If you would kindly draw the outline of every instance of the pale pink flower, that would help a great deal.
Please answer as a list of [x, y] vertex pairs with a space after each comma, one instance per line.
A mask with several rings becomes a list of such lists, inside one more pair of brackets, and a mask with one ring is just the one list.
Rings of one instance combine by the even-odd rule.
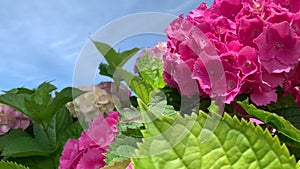
[[31, 121], [27, 116], [13, 108], [7, 105], [3, 104], [0, 103], [0, 135], [4, 135], [5, 134], [11, 129], [18, 129], [25, 130], [30, 125]]

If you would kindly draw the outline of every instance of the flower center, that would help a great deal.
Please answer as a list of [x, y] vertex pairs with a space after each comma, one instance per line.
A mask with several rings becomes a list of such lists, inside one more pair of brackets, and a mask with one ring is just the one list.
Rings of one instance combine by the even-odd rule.
[[284, 45], [283, 44], [278, 42], [278, 44], [277, 42], [274, 46], [275, 49], [279, 51], [283, 49]]

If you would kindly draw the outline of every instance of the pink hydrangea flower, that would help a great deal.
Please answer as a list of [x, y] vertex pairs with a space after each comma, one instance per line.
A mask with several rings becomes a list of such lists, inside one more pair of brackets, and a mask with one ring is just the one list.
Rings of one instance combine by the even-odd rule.
[[116, 127], [119, 116], [119, 112], [108, 112], [107, 116], [105, 119], [102, 113], [95, 118], [89, 125], [88, 129], [83, 131], [81, 135], [78, 139], [70, 139], [65, 143], [64, 149], [60, 158], [60, 162], [59, 169], [96, 169], [101, 168], [105, 166], [105, 158], [104, 153], [110, 149], [109, 144], [114, 141], [114, 137], [118, 132]]
[[257, 45], [259, 50], [258, 49], [259, 58], [261, 62], [262, 67], [263, 67], [270, 73], [277, 73], [288, 72], [292, 70], [297, 64], [300, 57], [300, 40], [295, 34], [288, 22], [280, 22], [282, 23], [277, 23], [264, 28], [263, 33], [258, 36], [254, 41]]
[[[165, 31], [168, 37], [167, 46], [163, 59], [164, 67], [164, 78], [168, 86], [175, 88], [182, 94], [188, 96], [199, 94], [203, 97], [219, 98], [225, 97], [224, 103], [231, 103], [238, 94], [249, 94], [252, 101], [258, 105], [265, 105], [277, 100], [276, 87], [281, 86], [289, 79], [286, 75], [294, 70], [300, 59], [300, 45], [299, 28], [300, 12], [294, 12], [298, 7], [292, 7], [300, 2], [280, 0], [240, 0], [236, 1], [226, 0], [215, 0], [209, 9], [204, 2], [194, 10], [190, 12], [185, 19], [182, 14], [168, 26]], [[199, 88], [195, 88], [191, 79], [195, 79]], [[216, 63], [212, 63], [219, 60], [222, 64]], [[203, 62], [203, 57], [208, 59]], [[295, 90], [293, 95], [297, 96]]]
[[4, 135], [5, 134], [11, 129], [20, 129], [25, 130], [30, 125], [31, 121], [28, 117], [15, 109], [7, 105], [1, 104], [0, 102], [0, 135]]

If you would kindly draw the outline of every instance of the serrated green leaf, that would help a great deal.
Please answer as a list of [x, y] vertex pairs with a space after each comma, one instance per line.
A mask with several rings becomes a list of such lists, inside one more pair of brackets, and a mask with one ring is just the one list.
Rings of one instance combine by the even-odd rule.
[[137, 137], [141, 137], [140, 128], [143, 127], [142, 117], [140, 111], [133, 107], [133, 108], [128, 109], [124, 109], [119, 111], [120, 115], [120, 119], [118, 123], [118, 130], [123, 134], [129, 136]]
[[129, 159], [126, 160], [121, 161], [123, 162], [117, 162], [115, 165], [111, 166], [107, 166], [102, 169], [124, 169], [129, 165], [130, 161]]
[[13, 158], [9, 158], [8, 161], [13, 161], [19, 164], [29, 167], [31, 169], [53, 169], [58, 167], [54, 167], [53, 163], [53, 159], [50, 157], [34, 156], [30, 156], [28, 157], [23, 157]]
[[19, 164], [13, 162], [5, 161], [0, 161], [0, 168], [3, 169], [29, 169], [29, 168]]
[[162, 91], [156, 90], [151, 93], [151, 100], [148, 107], [149, 107], [149, 110], [154, 113], [158, 116], [164, 115], [172, 117], [176, 116], [178, 113], [178, 112], [174, 110], [173, 106], [169, 105], [167, 105], [167, 100], [166, 96]]
[[108, 63], [110, 68], [111, 67], [114, 71], [117, 67], [121, 67], [120, 68], [135, 54], [140, 50], [138, 48], [134, 48], [130, 50], [125, 51], [121, 53], [117, 53], [112, 47], [104, 43], [99, 42], [95, 41], [93, 41], [94, 44], [98, 50], [104, 57]]
[[[38, 141], [30, 136], [26, 133], [21, 130], [11, 130], [11, 131], [0, 139], [1, 145], [3, 145], [3, 150], [1, 156], [17, 157], [32, 156], [36, 155], [39, 156], [48, 156], [52, 151], [51, 149], [47, 149], [47, 147], [42, 146]], [[23, 144], [26, 143], [25, 145]]]
[[120, 68], [117, 68], [115, 73], [114, 75], [114, 79], [117, 79], [124, 80], [130, 88], [134, 91], [136, 95], [146, 103], [149, 103], [149, 99], [151, 92], [153, 89], [153, 88], [139, 77], [134, 75], [131, 73], [124, 70]]
[[[165, 117], [161, 119], [154, 119], [151, 128], [147, 127], [146, 133], [149, 134], [144, 138], [142, 143], [138, 143], [139, 150], [137, 151], [136, 156], [132, 159], [134, 163], [134, 167], [138, 169], [147, 169], [152, 168], [167, 169], [171, 168], [182, 169], [213, 169], [226, 168], [239, 169], [243, 168], [264, 169], [294, 169], [296, 166], [295, 158], [289, 154], [288, 150], [285, 145], [281, 145], [277, 137], [272, 137], [268, 130], [263, 130], [260, 126], [256, 126], [252, 123], [244, 120], [240, 121], [236, 117], [232, 118], [227, 113], [219, 122], [219, 118], [214, 119], [203, 112], [200, 112], [199, 116], [193, 114], [189, 116], [182, 117], [180, 116], [176, 119]], [[206, 124], [216, 125], [215, 129], [214, 127]], [[161, 131], [158, 136], [157, 131]], [[155, 129], [155, 132], [150, 131]]]
[[137, 147], [136, 143], [140, 141], [141, 141], [141, 139], [122, 135], [119, 135], [115, 137], [115, 141], [114, 142], [110, 144], [111, 150], [108, 151], [105, 155], [107, 158], [105, 160], [108, 166], [112, 166], [113, 165], [117, 162], [121, 162], [128, 159], [129, 158], [133, 157], [134, 154]]
[[249, 114], [262, 121], [271, 125], [275, 128], [281, 133], [287, 137], [292, 140], [300, 146], [300, 130], [299, 130], [288, 121], [282, 117], [277, 115], [278, 114], [268, 112], [260, 109], [258, 109], [253, 105], [252, 104], [250, 105], [247, 104], [247, 101], [243, 101], [245, 102], [238, 102], [239, 105]]
[[155, 89], [160, 89], [164, 88], [166, 84], [163, 78], [163, 72], [164, 70], [162, 60], [156, 57], [151, 57], [148, 51], [146, 51], [146, 54], [137, 61], [136, 65], [142, 78]]

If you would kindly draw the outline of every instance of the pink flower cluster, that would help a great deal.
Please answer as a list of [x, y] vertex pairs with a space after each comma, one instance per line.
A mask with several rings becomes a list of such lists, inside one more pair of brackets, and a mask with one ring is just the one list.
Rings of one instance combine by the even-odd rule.
[[0, 135], [4, 135], [5, 134], [11, 129], [20, 129], [24, 130], [30, 125], [31, 121], [28, 117], [24, 115], [20, 112], [13, 108], [7, 105], [1, 104], [0, 102]]
[[105, 119], [102, 113], [97, 116], [89, 125], [88, 129], [83, 131], [79, 139], [69, 139], [65, 145], [62, 154], [60, 158], [60, 162], [59, 169], [96, 169], [104, 167], [106, 164], [104, 160], [105, 158], [104, 154], [110, 149], [109, 144], [114, 141], [114, 136], [118, 133], [117, 126], [117, 122], [119, 118], [119, 112], [107, 112], [108, 115]]
[[[170, 87], [176, 88], [184, 95], [191, 96], [196, 93], [213, 98], [220, 96], [224, 98], [224, 103], [231, 103], [238, 94], [249, 94], [252, 101], [258, 105], [266, 105], [273, 101], [277, 101], [276, 87], [281, 87], [285, 89], [286, 93], [292, 94], [296, 99], [298, 104], [300, 104], [300, 81], [299, 74], [300, 66], [299, 62], [300, 58], [300, 1], [296, 0], [215, 0], [209, 9], [204, 2], [196, 9], [190, 12], [185, 19], [182, 15], [167, 27], [166, 31], [168, 38], [167, 47], [163, 59], [165, 69], [164, 76], [165, 80]], [[197, 87], [193, 87], [193, 79], [195, 82]]]

